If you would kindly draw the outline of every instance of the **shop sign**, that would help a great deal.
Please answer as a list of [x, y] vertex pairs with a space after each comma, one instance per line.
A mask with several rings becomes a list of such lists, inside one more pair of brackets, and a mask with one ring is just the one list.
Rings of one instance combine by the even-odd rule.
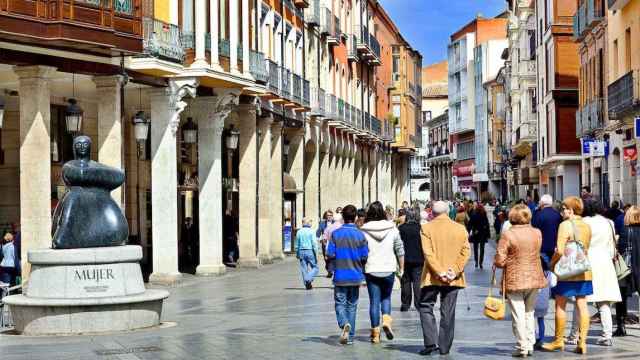
[[603, 141], [592, 141], [590, 144], [590, 155], [594, 157], [604, 157], [606, 154], [607, 142]]
[[634, 130], [635, 138], [640, 138], [640, 117], [636, 117], [634, 120]]
[[637, 161], [637, 150], [635, 146], [631, 146], [623, 149], [624, 160], [627, 161]]
[[475, 169], [475, 165], [474, 164], [466, 165], [459, 165], [455, 164], [453, 167], [453, 174], [460, 177], [465, 176], [472, 176]]

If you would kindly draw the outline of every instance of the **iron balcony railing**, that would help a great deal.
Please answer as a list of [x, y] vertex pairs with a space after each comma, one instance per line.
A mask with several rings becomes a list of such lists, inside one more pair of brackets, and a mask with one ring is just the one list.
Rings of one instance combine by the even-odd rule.
[[321, 88], [318, 91], [318, 95], [319, 109], [321, 114], [324, 115], [326, 114], [326, 99], [325, 90]]
[[614, 119], [617, 115], [616, 114], [622, 113], [632, 108], [634, 103], [634, 72], [632, 70], [608, 86], [608, 110], [611, 115], [612, 112]]
[[305, 17], [305, 19], [309, 25], [313, 26], [317, 26], [320, 25], [320, 11], [321, 9], [320, 4], [320, 0], [311, 0], [311, 3], [309, 7], [304, 11]]
[[349, 60], [358, 61], [358, 57], [357, 46], [358, 41], [357, 36], [353, 35], [351, 35], [348, 42], [348, 52], [347, 56]]
[[222, 56], [228, 58], [230, 57], [230, 43], [228, 39], [220, 38], [218, 42], [218, 46], [219, 56]]
[[338, 98], [337, 101], [338, 119], [338, 120], [344, 122], [345, 120], [345, 116], [344, 118], [345, 112], [345, 104], [343, 99]]
[[288, 69], [281, 67], [281, 73], [282, 71], [281, 80], [281, 93], [282, 97], [286, 99], [290, 99], [291, 97], [291, 71]]
[[333, 19], [333, 36], [338, 37], [341, 35], [342, 31], [341, 32], [341, 27], [340, 20], [338, 16], [334, 16]]
[[574, 38], [579, 40], [590, 30], [604, 18], [604, 10], [602, 4], [598, 3], [594, 0], [583, 0], [579, 6], [573, 18], [573, 28]]
[[358, 34], [357, 43], [358, 49], [364, 52], [364, 54], [375, 59], [380, 59], [380, 45], [376, 37], [372, 34], [368, 30], [367, 26], [357, 26], [356, 24], [356, 28], [353, 34]]
[[327, 102], [326, 106], [327, 108], [326, 117], [332, 119], [337, 120], [337, 115], [338, 117], [337, 110], [337, 100], [335, 96], [331, 94], [327, 94], [327, 98], [326, 96]]
[[356, 128], [362, 130], [363, 130], [363, 121], [362, 112], [360, 109], [356, 109]]
[[269, 77], [268, 84], [268, 89], [275, 94], [280, 94], [280, 81], [281, 73], [279, 65], [271, 60], [266, 60], [267, 64]]
[[601, 129], [605, 126], [605, 118], [603, 109], [604, 109], [604, 98], [597, 98], [591, 102], [588, 106], [590, 123], [589, 121], [590, 128], [589, 131], [592, 132]]
[[380, 120], [375, 117], [376, 116], [372, 116], [370, 117], [371, 125], [371, 132], [377, 136], [380, 137], [382, 136], [381, 128], [381, 124]]
[[310, 83], [308, 80], [304, 79], [302, 81], [302, 105], [306, 107], [310, 107]]
[[363, 128], [364, 130], [371, 131], [371, 115], [368, 113], [370, 112], [363, 112]]
[[294, 73], [292, 73], [292, 99], [295, 103], [300, 104], [302, 103], [302, 78], [298, 75]]
[[320, 22], [321, 22], [320, 26], [320, 30], [321, 34], [332, 36], [333, 27], [332, 20], [333, 20], [333, 16], [330, 9], [323, 7], [321, 10]]
[[254, 51], [255, 50], [250, 50], [250, 72], [256, 81], [256, 82], [264, 84], [268, 82], [269, 76], [267, 69], [267, 63], [265, 62], [265, 58], [263, 53]]
[[193, 32], [188, 32], [182, 31], [181, 36], [181, 40], [183, 49], [185, 50], [190, 49], [194, 49], [195, 47], [195, 33]]
[[179, 26], [171, 24], [155, 19], [146, 17], [142, 19], [143, 29], [143, 43], [144, 51], [148, 54], [155, 57], [160, 58], [179, 63], [184, 62], [184, 50], [182, 44], [181, 31]]

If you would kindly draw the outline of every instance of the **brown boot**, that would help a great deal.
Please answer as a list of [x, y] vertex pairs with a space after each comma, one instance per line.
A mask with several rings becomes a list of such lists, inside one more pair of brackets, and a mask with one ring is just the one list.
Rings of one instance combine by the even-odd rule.
[[564, 334], [566, 322], [566, 317], [559, 317], [556, 313], [555, 324], [555, 338], [553, 342], [549, 343], [543, 344], [542, 349], [545, 351], [558, 351], [556, 350], [564, 351]]
[[590, 324], [590, 318], [587, 313], [587, 315], [580, 315], [580, 319], [579, 340], [575, 351], [578, 354], [583, 354], [583, 355], [587, 354], [587, 347], [586, 343]]
[[390, 315], [383, 315], [382, 318], [382, 327], [388, 340], [393, 340], [394, 336], [391, 326], [392, 322], [392, 319]]
[[376, 328], [371, 328], [371, 332], [370, 339], [373, 344], [377, 344], [380, 343], [380, 328], [378, 327], [374, 327]]

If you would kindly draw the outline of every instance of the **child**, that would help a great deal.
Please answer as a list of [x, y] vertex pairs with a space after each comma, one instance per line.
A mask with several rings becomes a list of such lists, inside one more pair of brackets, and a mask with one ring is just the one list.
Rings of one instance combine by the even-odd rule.
[[556, 281], [555, 276], [548, 268], [548, 267], [543, 260], [542, 264], [545, 277], [547, 281], [547, 286], [539, 291], [536, 301], [534, 315], [536, 318], [538, 327], [536, 339], [536, 343], [534, 345], [534, 350], [541, 350], [545, 332], [545, 324], [544, 319], [548, 311], [550, 295], [550, 289], [555, 286]]

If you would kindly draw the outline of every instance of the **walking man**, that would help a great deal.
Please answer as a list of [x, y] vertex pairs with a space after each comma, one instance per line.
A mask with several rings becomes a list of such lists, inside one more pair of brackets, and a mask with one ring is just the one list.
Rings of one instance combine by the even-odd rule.
[[551, 268], [551, 260], [556, 248], [558, 231], [560, 224], [563, 220], [561, 214], [552, 207], [553, 203], [553, 199], [550, 195], [546, 194], [541, 197], [539, 204], [539, 210], [533, 215], [532, 226], [540, 230], [542, 234], [543, 238], [541, 249], [541, 256], [547, 268]]
[[343, 225], [332, 233], [327, 248], [327, 256], [335, 263], [333, 280], [334, 286], [335, 309], [338, 325], [341, 329], [340, 344], [353, 344], [353, 339], [355, 335], [356, 316], [359, 297], [359, 288], [364, 279], [364, 268], [368, 255], [368, 245], [363, 233], [354, 225], [357, 209], [352, 205], [347, 205], [342, 210]]
[[[464, 268], [469, 258], [470, 250], [468, 240], [468, 233], [465, 227], [451, 220], [448, 215], [449, 207], [445, 202], [439, 201], [433, 205], [434, 220], [429, 223], [422, 225], [421, 234], [425, 262], [422, 274], [422, 285], [419, 311], [423, 331], [424, 349], [420, 351], [420, 355], [429, 355], [438, 350], [441, 355], [447, 355], [450, 351], [453, 342], [455, 323], [455, 309], [458, 291], [466, 286], [464, 274]], [[439, 330], [434, 315], [434, 309], [438, 296], [440, 297], [440, 310], [441, 316]]]
[[296, 233], [296, 256], [299, 260], [301, 273], [305, 287], [308, 290], [312, 289], [312, 284], [314, 277], [318, 274], [317, 257], [318, 250], [315, 235], [311, 227], [311, 219], [305, 217], [302, 221], [303, 227]]

